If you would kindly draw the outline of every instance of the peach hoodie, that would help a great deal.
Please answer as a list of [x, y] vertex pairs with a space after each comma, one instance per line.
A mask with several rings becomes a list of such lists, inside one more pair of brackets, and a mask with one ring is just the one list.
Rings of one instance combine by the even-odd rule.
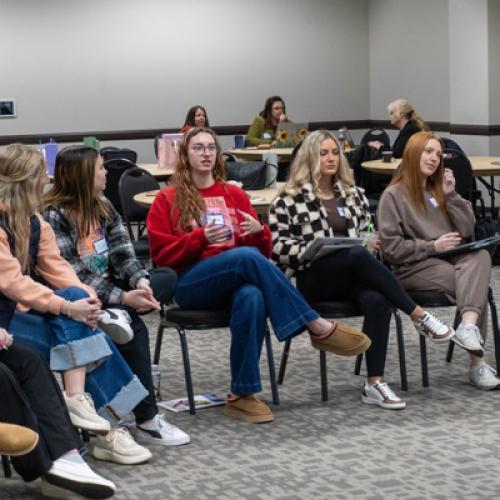
[[[69, 302], [56, 295], [52, 289], [35, 281], [29, 276], [23, 274], [19, 262], [11, 253], [7, 235], [4, 230], [0, 227], [0, 291], [6, 296], [17, 303], [17, 308], [22, 311], [34, 310], [43, 313], [61, 314], [61, 306]], [[38, 215], [40, 222], [40, 236], [38, 256], [36, 270], [48, 283], [56, 289], [72, 286], [77, 286], [87, 291], [92, 297], [96, 296], [95, 291], [81, 282], [70, 264], [61, 257], [53, 229]]]

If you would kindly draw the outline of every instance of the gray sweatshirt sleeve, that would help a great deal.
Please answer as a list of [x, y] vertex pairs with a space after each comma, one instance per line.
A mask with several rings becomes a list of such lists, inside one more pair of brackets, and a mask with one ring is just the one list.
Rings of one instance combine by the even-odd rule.
[[458, 233], [459, 232], [462, 238], [468, 238], [474, 235], [475, 218], [471, 203], [463, 198], [457, 193], [454, 191], [446, 196], [445, 200], [448, 213], [451, 223]]
[[399, 265], [420, 261], [427, 258], [434, 253], [434, 241], [429, 241], [415, 238], [409, 235], [405, 228], [405, 209], [403, 200], [398, 192], [386, 190], [381, 199], [379, 204], [378, 211], [379, 233], [383, 258], [392, 264]]

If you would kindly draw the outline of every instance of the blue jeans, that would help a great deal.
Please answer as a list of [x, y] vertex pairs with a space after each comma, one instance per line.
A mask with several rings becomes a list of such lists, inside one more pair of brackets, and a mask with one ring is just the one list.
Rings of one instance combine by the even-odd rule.
[[[147, 391], [132, 372], [114, 345], [100, 329], [93, 330], [86, 325], [62, 315], [42, 314], [31, 312], [25, 313], [16, 311], [9, 325], [8, 329], [17, 342], [30, 346], [42, 354], [50, 363], [51, 370], [63, 372], [81, 366], [87, 366], [85, 390], [91, 394], [99, 414], [111, 420], [123, 418], [147, 395]], [[69, 287], [54, 292], [69, 301], [75, 301], [88, 296], [87, 292], [77, 287]]]
[[180, 275], [174, 300], [184, 309], [231, 309], [230, 329], [231, 333], [230, 363], [231, 369], [231, 392], [238, 394], [251, 394], [261, 390], [259, 367], [259, 360], [265, 333], [266, 319], [268, 315], [278, 340], [283, 341], [301, 333], [308, 322], [320, 316], [310, 308], [302, 296], [279, 269], [253, 247], [239, 247], [201, 261], [186, 270]]

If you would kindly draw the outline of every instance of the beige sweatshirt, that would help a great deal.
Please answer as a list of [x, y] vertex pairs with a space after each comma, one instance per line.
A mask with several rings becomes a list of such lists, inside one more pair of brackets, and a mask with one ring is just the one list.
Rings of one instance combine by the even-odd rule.
[[[4, 230], [0, 228], [0, 290], [4, 295], [18, 303], [18, 309], [26, 311], [32, 309], [42, 313], [49, 312], [57, 315], [61, 313], [61, 305], [68, 302], [56, 295], [53, 290], [33, 280], [30, 276], [23, 274], [19, 261], [12, 255], [7, 236]], [[52, 228], [39, 216], [41, 226], [39, 248], [37, 264], [37, 271], [48, 283], [56, 289], [72, 286], [76, 286], [87, 291], [91, 296], [95, 297], [95, 291], [86, 285], [82, 284], [72, 267], [66, 260], [61, 257]]]
[[416, 209], [409, 199], [404, 188], [399, 183], [386, 188], [380, 201], [377, 212], [377, 217], [382, 250], [384, 259], [393, 265], [396, 274], [405, 274], [405, 270], [412, 266], [412, 264], [430, 257], [435, 252], [434, 241], [443, 234], [456, 231], [464, 238], [471, 238], [474, 233], [475, 219], [471, 204], [455, 192], [450, 193], [445, 199], [449, 218], [436, 206], [430, 193], [424, 192], [425, 204], [425, 211], [421, 212]]

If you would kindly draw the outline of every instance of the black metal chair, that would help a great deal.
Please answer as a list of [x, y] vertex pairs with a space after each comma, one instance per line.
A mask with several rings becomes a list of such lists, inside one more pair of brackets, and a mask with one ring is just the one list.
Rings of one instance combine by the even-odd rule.
[[[160, 189], [160, 184], [150, 173], [143, 169], [136, 167], [132, 167], [122, 174], [118, 184], [118, 190], [122, 211], [123, 219], [129, 233], [135, 252], [138, 257], [149, 257], [150, 253], [148, 236], [144, 233], [146, 226], [146, 220], [149, 208], [138, 204], [133, 199], [135, 195], [142, 192]], [[134, 231], [134, 225], [136, 227], [137, 237]]]
[[5, 455], [1, 455], [2, 464], [5, 478], [9, 478], [12, 477], [12, 472], [11, 468], [10, 459], [9, 457]]
[[361, 145], [365, 145], [372, 141], [379, 141], [383, 143], [385, 147], [390, 147], [390, 138], [386, 131], [382, 129], [378, 128], [372, 128], [366, 132], [363, 136], [361, 140]]
[[123, 212], [119, 194], [119, 188], [118, 188], [120, 179], [124, 172], [132, 168], [138, 168], [136, 164], [124, 158], [117, 158], [104, 161], [104, 166], [108, 172], [106, 186], [104, 194], [111, 202], [120, 215], [123, 215]]
[[[321, 302], [310, 303], [311, 308], [318, 312], [323, 317], [329, 319], [337, 319], [363, 316], [363, 314], [352, 301], [325, 301]], [[400, 377], [402, 390], [407, 391], [408, 389], [407, 382], [406, 365], [402, 324], [401, 318], [398, 311], [394, 310], [393, 312], [396, 324], [397, 339], [400, 365]], [[326, 364], [326, 353], [323, 351], [319, 351], [320, 363], [320, 369], [321, 391], [322, 401], [328, 401], [327, 369]], [[288, 339], [285, 343], [281, 359], [278, 378], [278, 384], [282, 384], [283, 382], [292, 339]], [[363, 355], [357, 356], [354, 373], [359, 376]]]
[[[406, 290], [413, 300], [423, 308], [443, 307], [456, 306], [450, 302], [444, 293], [436, 291]], [[498, 322], [498, 315], [492, 289], [488, 288], [488, 301], [490, 308], [495, 352], [495, 356], [497, 371], [500, 371], [500, 332]], [[422, 372], [422, 384], [425, 388], [429, 386], [428, 368], [427, 360], [426, 339], [424, 336], [420, 336], [420, 349]], [[450, 341], [446, 357], [446, 362], [451, 362], [455, 345], [454, 341]], [[459, 311], [457, 310], [455, 316], [453, 328], [456, 329], [460, 321]]]
[[126, 159], [130, 161], [135, 164], [137, 161], [137, 153], [131, 149], [125, 148], [120, 148], [111, 146], [107, 146], [100, 149], [100, 154], [103, 158], [104, 161], [115, 159]]
[[[157, 334], [153, 362], [155, 364], [159, 364], [164, 330], [167, 328], [174, 328], [178, 333], [181, 346], [185, 377], [187, 394], [189, 403], [190, 413], [195, 415], [195, 405], [186, 330], [203, 330], [219, 328], [228, 328], [230, 320], [230, 310], [188, 310], [177, 307], [173, 307], [161, 312], [162, 316]], [[267, 354], [271, 387], [273, 404], [279, 405], [279, 398], [276, 380], [275, 371], [274, 360], [269, 328], [266, 327], [265, 342]]]

